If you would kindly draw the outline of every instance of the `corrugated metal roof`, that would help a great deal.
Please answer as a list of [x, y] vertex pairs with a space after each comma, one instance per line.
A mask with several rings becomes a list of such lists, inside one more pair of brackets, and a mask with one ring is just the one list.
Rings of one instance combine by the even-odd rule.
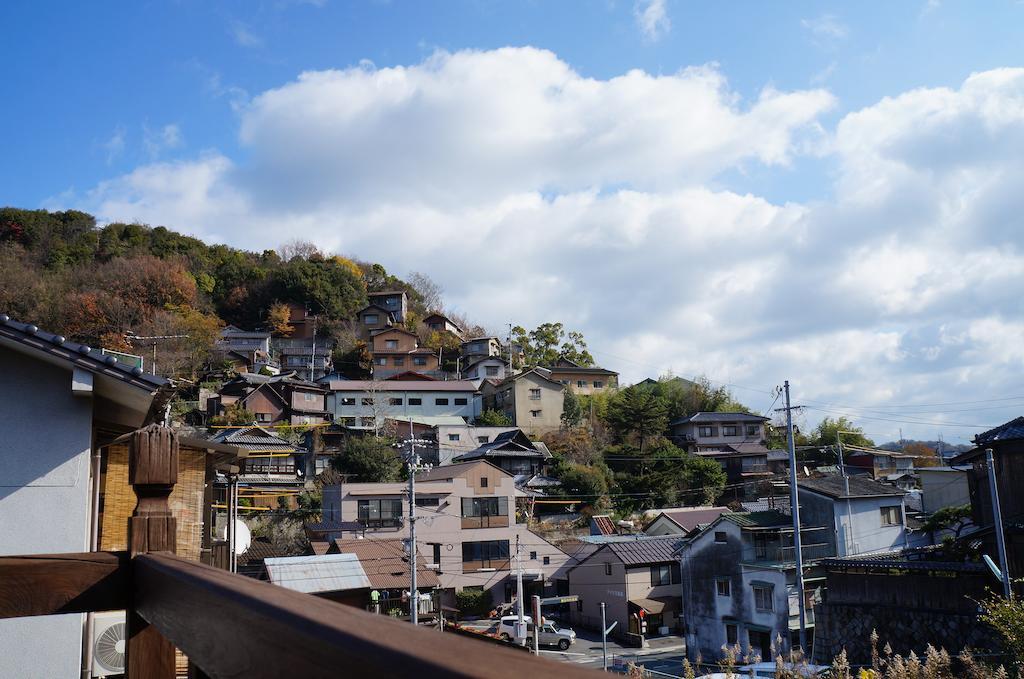
[[670, 562], [677, 560], [674, 554], [685, 539], [678, 536], [663, 538], [650, 538], [619, 542], [609, 542], [606, 547], [620, 559], [626, 566]]
[[[776, 510], [770, 510], [766, 511], [725, 513], [721, 517], [743, 528], [762, 528], [791, 527], [793, 522], [790, 517]], [[801, 529], [804, 530], [803, 523]]]
[[275, 584], [298, 592], [311, 593], [370, 588], [371, 584], [357, 556], [346, 553], [290, 557], [266, 558], [264, 562], [270, 581]]
[[672, 421], [670, 425], [689, 423], [710, 422], [731, 422], [735, 421], [758, 422], [765, 422], [770, 418], [746, 413], [728, 412], [699, 412], [692, 415]]
[[698, 525], [711, 523], [721, 515], [730, 511], [728, 507], [709, 507], [674, 509], [666, 509], [659, 513], [667, 518], [685, 530], [690, 531], [694, 530]]

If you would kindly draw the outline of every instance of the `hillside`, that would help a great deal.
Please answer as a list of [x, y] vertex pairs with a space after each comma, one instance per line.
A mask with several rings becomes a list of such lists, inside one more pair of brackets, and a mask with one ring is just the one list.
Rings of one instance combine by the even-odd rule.
[[306, 305], [321, 318], [323, 332], [339, 341], [339, 351], [351, 350], [353, 343], [346, 335], [347, 320], [367, 302], [366, 293], [386, 289], [404, 289], [409, 295], [413, 324], [429, 310], [441, 309], [440, 290], [427, 276], [413, 273], [407, 281], [389, 274], [382, 265], [320, 252], [310, 243], [294, 242], [257, 253], [218, 244], [211, 245], [160, 226], [114, 223], [99, 227], [94, 216], [78, 211], [54, 212], [0, 207], [0, 311], [90, 345], [140, 353], [148, 346], [134, 346], [126, 333], [142, 336], [188, 335], [187, 339], [169, 341], [160, 350], [167, 370], [178, 376], [192, 376], [202, 368], [219, 328], [228, 323], [244, 328], [271, 327], [275, 304], [292, 302]]

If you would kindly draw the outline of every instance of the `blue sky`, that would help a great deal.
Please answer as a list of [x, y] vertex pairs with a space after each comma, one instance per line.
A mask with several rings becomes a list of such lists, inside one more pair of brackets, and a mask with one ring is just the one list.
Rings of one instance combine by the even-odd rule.
[[[850, 413], [883, 441], [898, 434], [964, 441], [981, 427], [1021, 414], [1023, 258], [1018, 250], [1022, 198], [1015, 185], [1024, 152], [1024, 74], [1020, 70], [1024, 4], [1012, 2], [811, 3], [703, 3], [668, 0], [564, 2], [266, 0], [247, 2], [4, 3], [0, 8], [6, 105], [0, 111], [0, 130], [9, 161], [0, 168], [0, 205], [87, 209], [103, 220], [138, 220], [257, 250], [297, 235], [332, 250], [379, 261], [398, 273], [423, 270], [443, 284], [450, 306], [492, 327], [560, 320], [585, 332], [601, 362], [622, 371], [626, 381], [669, 370], [737, 385], [737, 397], [767, 409], [771, 387], [789, 377], [797, 394], [822, 409], [806, 413], [808, 427], [824, 414]], [[515, 265], [495, 270], [498, 254]]]

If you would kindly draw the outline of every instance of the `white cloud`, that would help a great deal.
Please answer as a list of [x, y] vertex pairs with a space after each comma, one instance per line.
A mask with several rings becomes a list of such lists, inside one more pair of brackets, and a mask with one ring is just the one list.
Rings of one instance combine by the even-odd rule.
[[671, 30], [671, 21], [667, 9], [667, 0], [635, 0], [633, 12], [636, 23], [645, 39], [652, 42], [659, 40]]
[[100, 145], [106, 154], [106, 161], [108, 165], [122, 155], [125, 149], [127, 132], [123, 125], [118, 125], [114, 130], [110, 137]]
[[180, 128], [177, 124], [167, 124], [155, 130], [146, 125], [143, 126], [143, 146], [146, 153], [150, 159], [156, 159], [163, 151], [180, 147], [183, 143], [183, 139]]
[[[379, 261], [394, 272], [427, 271], [447, 289], [450, 304], [498, 330], [510, 321], [526, 325], [557, 319], [585, 333], [597, 359], [634, 380], [670, 369], [756, 388], [735, 393], [754, 407], [768, 407], [770, 387], [788, 377], [796, 397], [820, 408], [807, 417], [851, 411], [881, 440], [901, 427], [885, 416], [885, 404], [987, 399], [1020, 392], [1013, 378], [1024, 368], [1019, 305], [1024, 281], [1019, 222], [1024, 206], [1018, 178], [1024, 174], [1024, 70], [1002, 69], [973, 75], [958, 88], [915, 89], [847, 115], [829, 131], [818, 120], [834, 103], [827, 91], [763, 91], [752, 102], [739, 99], [716, 68], [699, 67], [660, 77], [636, 70], [611, 79], [585, 79], [550, 52], [526, 48], [436, 55], [417, 65], [380, 69], [371, 66], [311, 73], [255, 97], [240, 109], [244, 161], [211, 151], [188, 162], [151, 163], [59, 204], [92, 210], [104, 219], [140, 220], [253, 249], [273, 248], [289, 234], [312, 239], [324, 248]], [[781, 203], [727, 189], [727, 173], [752, 164], [783, 174], [816, 144], [822, 148], [836, 181], [834, 195], [809, 204]], [[922, 411], [903, 425], [906, 436], [969, 436], [956, 414]], [[970, 413], [983, 424], [999, 423], [1011, 412]]]
[[262, 38], [252, 31], [250, 27], [243, 22], [236, 20], [232, 20], [229, 25], [229, 33], [238, 45], [249, 48], [255, 48], [262, 47], [264, 43]]
[[801, 26], [811, 33], [816, 42], [825, 43], [833, 43], [841, 40], [847, 37], [849, 31], [848, 27], [844, 24], [836, 17], [830, 14], [825, 14], [813, 19], [801, 19]]

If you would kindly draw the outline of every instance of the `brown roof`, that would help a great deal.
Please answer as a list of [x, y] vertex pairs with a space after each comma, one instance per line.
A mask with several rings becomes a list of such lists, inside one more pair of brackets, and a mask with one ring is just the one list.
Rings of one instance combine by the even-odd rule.
[[606, 515], [594, 515], [592, 518], [592, 527], [597, 530], [599, 535], [613, 535], [617, 533], [615, 526], [610, 517]]
[[326, 541], [311, 541], [310, 546], [311, 550], [314, 555], [323, 555], [327, 553], [330, 547], [330, 543]]
[[437, 381], [395, 381], [345, 380], [329, 380], [329, 387], [330, 391], [342, 391], [346, 392], [355, 391], [361, 392], [374, 391], [436, 391], [467, 392], [474, 393], [476, 389], [472, 382], [461, 380]]
[[[349, 539], [334, 541], [340, 553], [351, 553], [356, 555], [374, 589], [408, 589], [410, 582], [409, 564], [405, 561], [406, 552], [401, 539]], [[418, 554], [417, 561], [418, 588], [440, 587], [440, 583], [435, 571], [425, 567], [425, 562], [422, 556]]]
[[471, 460], [473, 461], [462, 462], [435, 467], [425, 472], [416, 475], [416, 481], [436, 481], [447, 480], [459, 477], [469, 469], [472, 465], [484, 464], [492, 467], [507, 475], [512, 476], [505, 470], [491, 463], [484, 460]]
[[664, 516], [671, 521], [688, 532], [693, 531], [699, 524], [710, 524], [722, 514], [731, 511], [726, 507], [696, 507], [694, 508], [685, 508], [666, 510], [661, 511], [656, 519], [661, 516]]

